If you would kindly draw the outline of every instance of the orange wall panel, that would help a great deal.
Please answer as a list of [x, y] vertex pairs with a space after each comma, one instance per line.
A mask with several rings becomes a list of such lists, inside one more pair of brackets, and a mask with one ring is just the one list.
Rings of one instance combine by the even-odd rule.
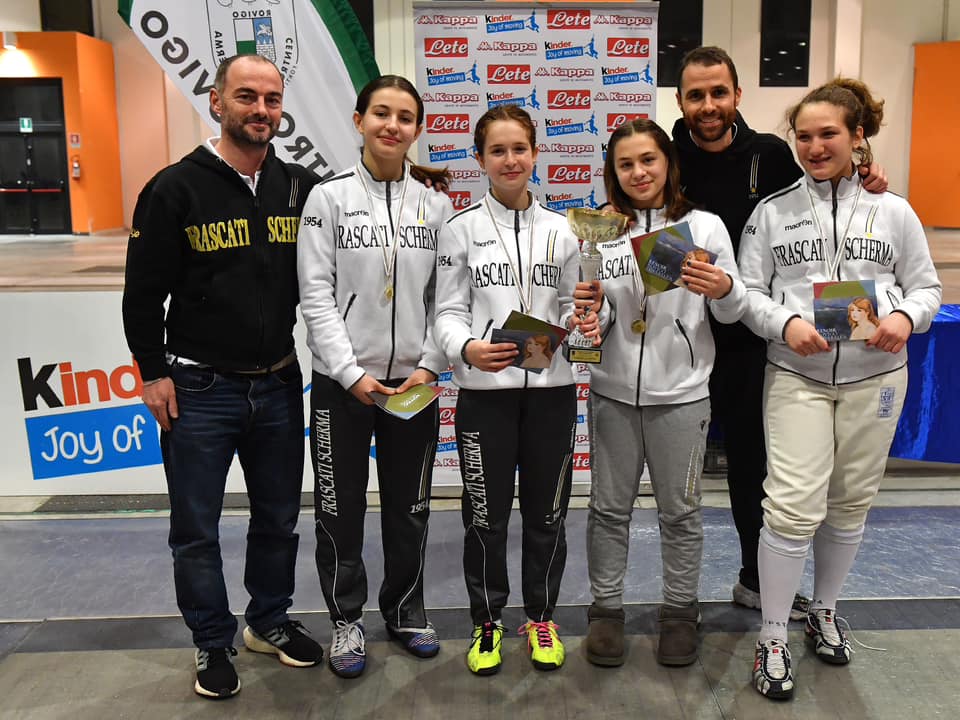
[[960, 146], [954, 141], [960, 126], [960, 95], [956, 91], [960, 66], [960, 42], [941, 42], [915, 45], [915, 63], [910, 156], [909, 201], [924, 225], [931, 227], [960, 228]]
[[[62, 82], [66, 134], [80, 133], [81, 148], [71, 148], [65, 137], [68, 168], [72, 228], [74, 233], [89, 233], [123, 226], [118, 134], [112, 46], [108, 43], [73, 32], [18, 32], [17, 49], [0, 51], [0, 77], [17, 77], [61, 78]], [[78, 156], [81, 166], [81, 178], [73, 178], [69, 171], [70, 158]]]

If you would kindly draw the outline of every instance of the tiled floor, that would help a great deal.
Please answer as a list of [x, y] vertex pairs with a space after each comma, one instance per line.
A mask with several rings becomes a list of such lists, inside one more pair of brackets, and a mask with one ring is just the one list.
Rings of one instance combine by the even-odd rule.
[[[956, 544], [960, 507], [875, 509], [870, 516], [865, 542], [839, 607], [862, 643], [882, 650], [858, 649], [850, 667], [823, 665], [804, 648], [799, 624], [791, 628], [798, 689], [794, 701], [780, 705], [761, 698], [748, 684], [759, 614], [730, 605], [727, 594], [737, 566], [736, 540], [726, 509], [705, 510], [706, 542], [701, 590], [703, 603], [702, 648], [699, 661], [688, 668], [663, 668], [655, 663], [659, 562], [655, 511], [639, 509], [634, 514], [627, 596], [628, 662], [620, 669], [600, 669], [586, 662], [582, 649], [588, 593], [584, 555], [585, 509], [570, 511], [569, 553], [557, 620], [568, 651], [566, 666], [551, 674], [532, 669], [522, 640], [508, 632], [503, 672], [491, 678], [472, 677], [462, 662], [469, 631], [460, 560], [462, 530], [458, 511], [433, 512], [425, 580], [427, 606], [444, 642], [438, 658], [419, 662], [388, 641], [374, 604], [382, 573], [378, 516], [372, 511], [367, 523], [365, 551], [374, 606], [367, 609], [369, 668], [359, 680], [339, 680], [326, 668], [296, 670], [280, 666], [274, 658], [241, 651], [236, 663], [245, 687], [238, 697], [222, 704], [203, 701], [192, 693], [193, 661], [188, 632], [175, 611], [165, 518], [142, 515], [120, 519], [47, 520], [37, 515], [0, 522], [0, 627], [0, 718], [356, 718], [605, 718], [857, 718], [884, 719], [954, 717], [957, 702], [955, 641], [960, 641], [960, 547]], [[328, 648], [329, 624], [312, 565], [312, 517], [302, 514], [295, 613]], [[237, 610], [244, 604], [241, 556], [247, 518], [234, 514], [222, 520], [222, 546], [230, 596]], [[523, 621], [515, 592], [504, 619], [509, 630]], [[512, 587], [519, 587], [516, 542], [509, 557]], [[515, 512], [511, 536], [519, 530]]]

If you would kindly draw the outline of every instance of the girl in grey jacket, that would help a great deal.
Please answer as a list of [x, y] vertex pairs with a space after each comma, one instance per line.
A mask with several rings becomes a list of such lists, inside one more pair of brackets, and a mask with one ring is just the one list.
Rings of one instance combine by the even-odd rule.
[[[707, 313], [726, 324], [738, 321], [745, 306], [745, 289], [740, 282], [728, 234], [719, 216], [693, 209], [680, 190], [676, 152], [663, 130], [652, 121], [639, 119], [621, 126], [611, 136], [603, 175], [611, 204], [631, 214], [636, 222], [626, 235], [599, 246], [603, 257], [598, 283], [577, 285], [578, 305], [592, 304], [599, 313], [597, 328], [588, 318], [582, 325], [587, 334], [603, 334], [603, 362], [592, 367], [589, 412], [591, 451], [591, 495], [587, 534], [589, 575], [594, 602], [588, 612], [587, 658], [598, 665], [620, 665], [623, 661], [623, 595], [631, 514], [645, 462], [649, 470], [658, 510], [661, 539], [664, 602], [660, 610], [660, 635], [657, 658], [665, 666], [694, 663], [698, 652], [698, 588], [703, 539], [700, 499], [700, 480], [710, 412], [708, 384], [715, 352]], [[682, 222], [688, 223], [694, 243], [717, 255], [714, 263], [694, 260], [684, 267], [682, 287], [650, 295], [644, 282], [645, 268], [638, 269], [631, 242], [633, 236]]]

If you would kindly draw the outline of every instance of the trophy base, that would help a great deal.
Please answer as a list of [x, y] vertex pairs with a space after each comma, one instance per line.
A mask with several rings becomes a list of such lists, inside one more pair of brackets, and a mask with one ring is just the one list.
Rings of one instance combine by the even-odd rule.
[[567, 346], [566, 359], [572, 363], [578, 363], [597, 364], [601, 363], [602, 352], [600, 347], [587, 347]]

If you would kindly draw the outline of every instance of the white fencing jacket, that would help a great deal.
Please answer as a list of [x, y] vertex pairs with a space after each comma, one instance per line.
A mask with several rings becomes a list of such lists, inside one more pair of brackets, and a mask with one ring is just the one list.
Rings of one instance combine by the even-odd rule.
[[[919, 219], [905, 199], [891, 193], [873, 194], [863, 190], [857, 172], [834, 187], [830, 181], [819, 182], [807, 174], [793, 185], [760, 201], [748, 221], [741, 240], [739, 261], [741, 276], [748, 289], [748, 308], [743, 320], [756, 334], [768, 339], [768, 359], [773, 364], [821, 383], [846, 384], [889, 372], [906, 364], [906, 348], [895, 354], [868, 347], [861, 341], [832, 342], [830, 350], [803, 358], [788, 347], [783, 337], [787, 321], [797, 316], [814, 323], [813, 283], [835, 280], [875, 280], [880, 320], [896, 310], [910, 317], [914, 332], [927, 332], [940, 305], [942, 290]], [[836, 271], [832, 275], [830, 266], [840, 247], [841, 255]]]
[[[313, 188], [306, 202], [298, 233], [298, 270], [301, 310], [307, 329], [307, 341], [313, 355], [313, 370], [334, 379], [347, 389], [366, 373], [379, 380], [406, 378], [419, 366], [438, 374], [447, 368], [447, 361], [433, 340], [434, 280], [439, 227], [454, 213], [449, 197], [412, 179], [405, 168], [406, 191], [400, 207], [403, 181], [379, 182], [360, 164], [353, 168]], [[384, 254], [389, 258], [397, 243], [392, 278], [392, 292], [388, 298]]]
[[[480, 201], [452, 217], [441, 229], [437, 262], [437, 314], [435, 336], [454, 369], [454, 380], [459, 387], [471, 389], [494, 389], [563, 386], [574, 382], [571, 368], [559, 349], [554, 353], [551, 366], [539, 374], [511, 366], [497, 373], [478, 370], [465, 362], [461, 352], [469, 339], [489, 340], [492, 328], [501, 327], [512, 310], [522, 311], [521, 294], [530, 301], [527, 313], [547, 322], [565, 327], [573, 311], [573, 293], [579, 274], [578, 241], [569, 229], [565, 216], [534, 201], [525, 211], [506, 208], [488, 192]], [[513, 274], [519, 275], [519, 289]]]
[[[637, 222], [627, 233], [610, 242], [599, 245], [603, 258], [599, 276], [605, 295], [599, 318], [603, 338], [602, 363], [591, 366], [591, 390], [609, 398], [636, 406], [678, 404], [701, 400], [709, 395], [708, 383], [715, 357], [715, 347], [707, 313], [709, 309], [718, 321], [729, 324], [739, 320], [745, 308], [746, 291], [739, 277], [729, 236], [720, 218], [712, 213], [693, 210], [677, 221], [666, 221], [662, 209], [635, 211]], [[689, 224], [694, 243], [717, 254], [716, 262], [733, 280], [730, 292], [720, 300], [711, 300], [681, 287], [650, 295], [643, 306], [644, 292], [629, 238], [685, 221]], [[647, 325], [644, 333], [634, 333], [631, 324], [642, 319]]]

